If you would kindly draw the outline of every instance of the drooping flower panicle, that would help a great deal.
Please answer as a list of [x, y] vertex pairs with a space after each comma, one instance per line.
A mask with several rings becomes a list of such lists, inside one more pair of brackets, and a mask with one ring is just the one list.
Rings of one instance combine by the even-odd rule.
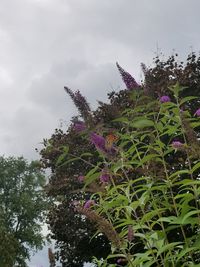
[[100, 215], [95, 211], [93, 209], [81, 207], [77, 207], [77, 211], [82, 214], [86, 216], [92, 223], [96, 224], [96, 225], [100, 232], [104, 233], [107, 237], [112, 243], [113, 245], [119, 249], [121, 247], [122, 243], [120, 238], [118, 234], [110, 221], [109, 221]]
[[81, 115], [84, 119], [86, 121], [90, 116], [91, 110], [89, 105], [85, 97], [83, 96], [82, 95], [78, 89], [75, 93], [70, 89], [71, 88], [65, 87], [64, 88], [67, 93], [71, 98], [73, 101], [75, 105], [78, 109]]
[[140, 86], [135, 80], [132, 76], [131, 74], [126, 71], [117, 63], [116, 64], [118, 69], [121, 75], [122, 79], [125, 84], [126, 85], [127, 89], [131, 90], [137, 88], [141, 87]]

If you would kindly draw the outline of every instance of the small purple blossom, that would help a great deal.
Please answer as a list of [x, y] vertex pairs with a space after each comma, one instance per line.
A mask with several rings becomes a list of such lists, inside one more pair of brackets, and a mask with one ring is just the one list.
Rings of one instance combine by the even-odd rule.
[[116, 64], [118, 69], [127, 88], [127, 89], [131, 90], [137, 88], [141, 87], [140, 86], [131, 75], [132, 74], [130, 74], [123, 69], [117, 62]]
[[95, 201], [93, 200], [89, 200], [87, 201], [86, 201], [84, 205], [84, 209], [89, 209], [90, 207], [95, 205]]
[[92, 133], [90, 136], [91, 143], [92, 142], [95, 146], [96, 148], [104, 152], [106, 152], [105, 144], [106, 144], [105, 138], [101, 136], [96, 134], [97, 133]]
[[73, 127], [74, 130], [79, 133], [80, 132], [84, 131], [86, 128], [86, 126], [84, 122], [76, 122]]
[[103, 169], [100, 176], [100, 180], [102, 183], [106, 183], [109, 182], [110, 178], [110, 175], [107, 170]]
[[172, 143], [172, 147], [176, 149], [181, 148], [183, 145], [183, 143], [179, 141], [173, 141]]
[[78, 181], [81, 182], [83, 182], [85, 178], [85, 176], [81, 175], [78, 177]]
[[134, 237], [134, 234], [133, 229], [131, 225], [129, 225], [128, 228], [128, 233], [127, 238], [130, 243], [133, 239]]
[[122, 258], [118, 258], [120, 259], [117, 259], [117, 264], [121, 265], [122, 264], [127, 263], [127, 260]]
[[199, 110], [198, 108], [194, 114], [195, 115], [198, 117], [200, 117], [200, 107]]
[[165, 95], [166, 96], [161, 96], [159, 100], [160, 100], [161, 104], [162, 103], [170, 102], [171, 101], [170, 97]]

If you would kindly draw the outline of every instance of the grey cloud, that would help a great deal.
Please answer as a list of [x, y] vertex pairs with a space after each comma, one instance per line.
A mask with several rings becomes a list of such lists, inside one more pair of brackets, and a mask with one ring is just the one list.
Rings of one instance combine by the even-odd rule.
[[115, 65], [110, 63], [97, 66], [80, 61], [72, 61], [65, 63], [53, 66], [49, 72], [39, 78], [33, 80], [27, 91], [27, 99], [25, 104], [14, 113], [12, 117], [8, 119], [8, 123], [6, 125], [6, 118], [4, 118], [4, 123], [6, 130], [2, 137], [4, 144], [4, 149], [7, 154], [22, 154], [29, 158], [37, 157], [34, 148], [41, 147], [40, 142], [45, 138], [49, 137], [51, 132], [52, 134], [55, 128], [59, 126], [61, 119], [67, 125], [73, 115], [79, 115], [70, 98], [63, 89], [64, 85], [68, 86], [73, 90], [80, 89], [82, 93], [88, 100], [93, 108], [95, 108], [98, 100], [104, 101], [108, 92], [122, 88], [122, 84], [120, 76]]
[[52, 116], [40, 109], [24, 107], [24, 108], [19, 109], [16, 113], [14, 117], [10, 118], [8, 122], [4, 124], [4, 131], [1, 131], [1, 154], [19, 156], [24, 155], [26, 158], [31, 159], [38, 157], [34, 148], [41, 147], [40, 142], [42, 142], [43, 138], [48, 137], [51, 131], [57, 126], [59, 126], [59, 121], [57, 120], [53, 121]]
[[72, 113], [75, 113], [75, 109], [69, 96], [64, 92], [63, 87], [66, 86], [70, 87], [73, 91], [80, 90], [82, 94], [88, 98], [89, 102], [93, 104], [97, 100], [105, 100], [107, 92], [114, 90], [118, 90], [122, 84], [120, 76], [115, 65], [110, 63], [95, 66], [86, 62], [80, 61], [69, 61], [65, 63], [57, 65], [54, 65], [52, 69], [45, 75], [40, 78], [35, 80], [31, 85], [28, 92], [29, 99], [34, 105], [47, 110], [55, 115], [59, 116], [67, 115], [66, 119], [69, 120]]

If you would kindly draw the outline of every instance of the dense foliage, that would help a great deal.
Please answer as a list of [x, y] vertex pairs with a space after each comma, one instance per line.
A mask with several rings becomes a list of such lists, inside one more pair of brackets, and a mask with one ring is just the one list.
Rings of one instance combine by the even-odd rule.
[[[76, 204], [76, 209], [96, 224], [97, 228], [107, 236], [112, 244], [112, 252], [108, 257], [108, 261], [96, 261], [98, 266], [114, 266], [118, 265], [135, 266], [193, 266], [200, 263], [199, 244], [200, 240], [199, 229], [200, 210], [199, 205], [200, 183], [198, 179], [200, 166], [200, 146], [195, 129], [200, 126], [200, 109], [194, 114], [180, 110], [186, 102], [192, 101], [193, 97], [179, 98], [179, 94], [184, 89], [176, 85], [171, 90], [177, 103], [172, 102], [167, 95], [161, 97], [159, 101], [141, 95], [135, 98], [135, 105], [131, 108], [124, 111], [123, 117], [116, 119], [124, 125], [118, 133], [119, 139], [115, 146], [116, 152], [115, 157], [111, 160], [107, 158], [103, 150], [99, 149], [102, 159], [98, 164], [98, 168], [91, 176], [91, 171], [86, 175], [85, 186], [97, 179], [96, 175], [97, 171], [101, 180], [101, 172], [106, 168], [106, 172], [109, 177], [104, 184], [105, 192], [98, 192], [93, 195], [88, 205]], [[114, 264], [109, 264], [109, 259], [114, 257], [116, 261]]]
[[28, 163], [24, 158], [0, 157], [0, 266], [4, 267], [17, 266], [21, 267], [26, 266], [26, 260], [29, 259], [30, 250], [36, 250], [41, 248], [43, 244], [43, 238], [41, 232], [41, 223], [44, 219], [44, 214], [47, 207], [47, 203], [45, 199], [45, 195], [42, 189], [45, 182], [45, 178], [39, 167], [39, 163], [35, 161]]
[[[41, 151], [43, 166], [51, 168], [52, 174], [47, 190], [49, 195], [54, 197], [56, 204], [52, 205], [49, 215], [49, 222], [53, 238], [57, 240], [58, 255], [65, 266], [80, 266], [85, 261], [91, 261], [93, 255], [98, 259], [107, 257], [112, 252], [120, 253], [116, 258], [111, 258], [101, 266], [107, 266], [113, 262], [113, 267], [117, 264], [135, 266], [155, 266], [182, 266], [183, 262], [177, 260], [179, 252], [185, 255], [185, 260], [197, 262], [199, 257], [195, 253], [195, 241], [191, 237], [198, 236], [197, 218], [198, 212], [197, 186], [195, 182], [198, 172], [199, 145], [198, 141], [199, 129], [198, 114], [194, 115], [199, 106], [199, 98], [184, 98], [188, 96], [200, 96], [200, 59], [193, 54], [188, 57], [186, 64], [178, 63], [174, 56], [165, 61], [161, 61], [156, 57], [154, 67], [149, 69], [142, 65], [145, 77], [144, 82], [141, 86], [126, 72], [118, 65], [119, 70], [128, 90], [124, 90], [117, 93], [113, 92], [109, 94], [110, 104], [99, 103], [99, 108], [92, 113], [84, 97], [79, 92], [73, 93], [68, 87], [66, 90], [78, 108], [82, 119], [75, 117], [67, 133], [57, 130], [50, 139], [44, 142], [45, 148]], [[193, 224], [187, 223], [180, 224], [180, 215], [184, 217], [191, 207]], [[178, 81], [186, 87], [183, 91], [178, 85], [169, 90]], [[184, 184], [185, 180], [191, 180], [192, 188]], [[157, 250], [166, 245], [167, 249], [162, 252]], [[166, 258], [168, 254], [173, 259], [169, 262]], [[184, 193], [193, 191], [193, 197]], [[171, 175], [175, 184], [171, 185]], [[76, 203], [85, 203], [84, 207]], [[134, 85], [134, 90], [128, 87]], [[174, 218], [179, 220], [175, 224]], [[95, 236], [96, 229], [100, 229]], [[192, 239], [184, 244], [188, 238]], [[181, 207], [183, 202], [186, 208]], [[185, 248], [187, 253], [182, 253]]]

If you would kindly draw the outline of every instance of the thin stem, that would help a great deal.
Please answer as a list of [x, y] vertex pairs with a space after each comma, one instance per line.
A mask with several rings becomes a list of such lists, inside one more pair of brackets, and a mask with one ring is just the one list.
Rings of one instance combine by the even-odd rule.
[[[154, 201], [154, 197], [151, 190], [150, 191], [151, 197], [153, 201], [153, 205], [155, 203], [156, 205], [156, 207], [155, 207], [158, 213], [158, 217], [161, 218], [162, 216], [160, 215], [159, 208], [158, 209], [157, 205]], [[175, 267], [175, 262], [174, 264], [173, 256], [171, 251], [170, 249], [170, 253], [172, 262], [172, 266]], [[140, 161], [142, 160], [140, 156], [139, 152], [137, 148], [137, 146], [135, 146], [136, 152]], [[165, 228], [163, 223], [161, 220], [161, 227], [164, 233], [165, 233]], [[167, 236], [166, 234], [166, 241], [168, 245], [169, 243]], [[145, 167], [144, 164], [142, 164], [142, 167], [145, 171]], [[163, 260], [162, 255], [160, 255], [163, 262], [164, 264], [164, 258]]]
[[[162, 163], [163, 165], [166, 178], [167, 182], [168, 180], [169, 188], [170, 192], [173, 203], [174, 208], [177, 218], [179, 215], [177, 208], [176, 203], [176, 202], [174, 198], [173, 192], [171, 186], [171, 182], [168, 174], [167, 167], [165, 162], [163, 150], [161, 146], [160, 145], [161, 139], [160, 141], [160, 136], [158, 131], [156, 127], [155, 126], [157, 133], [157, 138], [160, 142], [159, 142], [159, 146], [162, 159]], [[180, 227], [185, 243], [189, 249], [189, 245], [188, 243], [185, 232], [181, 224]], [[194, 263], [191, 253], [190, 254], [191, 258], [193, 262]]]

